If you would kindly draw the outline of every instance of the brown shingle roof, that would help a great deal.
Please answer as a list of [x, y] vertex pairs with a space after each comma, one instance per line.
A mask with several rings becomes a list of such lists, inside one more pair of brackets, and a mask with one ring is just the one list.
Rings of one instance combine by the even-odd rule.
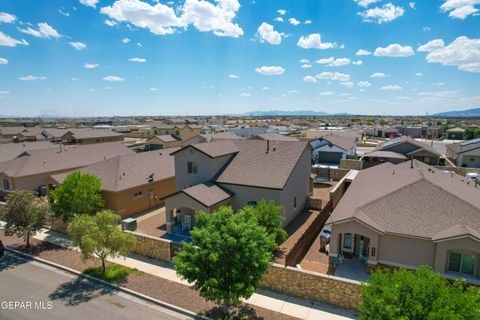
[[227, 199], [233, 196], [232, 194], [227, 192], [215, 184], [211, 183], [202, 183], [182, 190], [182, 192], [186, 194], [199, 202], [205, 206], [209, 207]]
[[14, 143], [0, 144], [0, 162], [8, 161], [17, 157], [26, 151], [30, 150], [45, 149], [54, 148], [54, 144], [47, 141], [39, 141], [37, 142], [32, 142]]
[[283, 189], [289, 177], [303, 153], [308, 146], [308, 143], [304, 141], [269, 141], [269, 151], [267, 154], [267, 141], [252, 139], [250, 140], [237, 140], [233, 141], [238, 151], [231, 161], [219, 175], [216, 180], [217, 183], [235, 184], [276, 189]]
[[82, 167], [123, 154], [133, 153], [134, 152], [118, 142], [107, 143], [76, 146], [67, 146], [62, 148], [62, 153], [59, 148], [27, 151], [25, 155], [11, 160], [0, 163], [0, 172], [4, 172], [9, 176], [15, 177], [32, 175], [71, 169]]
[[335, 145], [346, 151], [351, 149], [351, 148], [355, 147], [356, 144], [354, 138], [353, 138], [346, 136], [331, 135], [329, 136], [325, 136], [319, 139], [323, 140], [322, 139], [327, 141], [334, 145]]
[[206, 141], [225, 140], [237, 140], [244, 139], [234, 133], [227, 131], [226, 132], [222, 132], [210, 134], [200, 134], [200, 136], [207, 140]]
[[398, 145], [405, 143], [411, 144], [412, 145], [418, 148], [417, 150], [411, 152], [411, 153], [420, 151], [418, 149], [422, 149], [436, 156], [440, 156], [440, 155], [437, 150], [428, 145], [424, 143], [407, 136], [402, 136], [402, 137], [385, 142], [377, 146], [376, 150], [382, 150], [386, 151], [391, 148]]
[[[169, 154], [177, 149], [175, 147], [170, 149], [164, 149], [160, 151], [154, 151], [139, 153], [132, 153], [120, 155], [107, 160], [98, 162], [94, 164], [84, 167], [78, 170], [83, 173], [89, 173], [99, 177], [102, 181], [102, 186], [103, 190], [116, 192], [147, 184], [149, 176], [153, 175], [153, 182], [175, 177], [174, 162], [174, 157]], [[70, 172], [50, 176], [60, 184]]]
[[298, 139], [284, 135], [275, 133], [262, 133], [264, 134], [259, 134], [254, 137], [257, 138], [264, 140], [279, 141], [298, 141]]
[[171, 135], [159, 135], [155, 136], [155, 137], [164, 142], [174, 142], [179, 141], [176, 138]]
[[467, 225], [475, 231], [480, 233], [480, 189], [476, 188], [471, 184], [467, 184], [462, 177], [452, 173], [446, 173], [418, 161], [414, 160], [414, 166], [412, 170], [410, 161], [395, 165], [387, 163], [360, 171], [333, 212], [331, 218], [333, 223], [354, 218], [372, 226], [382, 232], [387, 232], [412, 236], [432, 238], [455, 225]]
[[231, 154], [238, 152], [237, 146], [230, 140], [219, 140], [219, 141], [195, 144], [186, 146], [172, 153], [172, 155], [178, 152], [187, 148], [193, 148], [213, 158]]
[[388, 151], [371, 151], [373, 152], [366, 153], [365, 152], [364, 157], [368, 157], [385, 158], [398, 159], [402, 159], [406, 160], [407, 158], [406, 156], [399, 153]]
[[473, 150], [480, 148], [480, 138], [470, 140], [459, 143], [455, 143], [447, 145], [446, 148], [451, 150], [452, 151], [457, 154]]

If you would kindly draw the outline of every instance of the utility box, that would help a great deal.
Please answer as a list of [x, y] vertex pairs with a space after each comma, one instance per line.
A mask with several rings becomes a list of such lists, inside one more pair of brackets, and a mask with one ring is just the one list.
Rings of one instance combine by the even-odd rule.
[[136, 219], [132, 218], [128, 218], [123, 220], [122, 221], [122, 230], [124, 231], [126, 230], [131, 231], [135, 231], [137, 228], [137, 223]]

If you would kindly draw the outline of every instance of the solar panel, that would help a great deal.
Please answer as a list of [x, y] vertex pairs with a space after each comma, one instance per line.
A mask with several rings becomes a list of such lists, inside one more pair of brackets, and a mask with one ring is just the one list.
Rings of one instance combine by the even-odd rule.
[[464, 146], [477, 143], [480, 143], [480, 138], [476, 138], [471, 140], [465, 141], [460, 143], [461, 146]]

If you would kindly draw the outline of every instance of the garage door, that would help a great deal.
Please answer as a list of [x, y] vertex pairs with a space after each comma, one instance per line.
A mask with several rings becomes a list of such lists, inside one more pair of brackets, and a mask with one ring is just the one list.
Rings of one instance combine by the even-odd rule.
[[342, 153], [340, 152], [333, 152], [319, 151], [318, 154], [318, 162], [321, 163], [332, 163], [339, 164], [341, 159], [342, 159]]

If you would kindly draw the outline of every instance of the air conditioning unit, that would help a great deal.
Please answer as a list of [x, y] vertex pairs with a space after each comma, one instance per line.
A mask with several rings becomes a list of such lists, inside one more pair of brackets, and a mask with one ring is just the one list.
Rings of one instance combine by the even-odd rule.
[[122, 220], [122, 231], [128, 230], [129, 231], [135, 231], [137, 228], [137, 223], [136, 219], [132, 218], [129, 218]]

